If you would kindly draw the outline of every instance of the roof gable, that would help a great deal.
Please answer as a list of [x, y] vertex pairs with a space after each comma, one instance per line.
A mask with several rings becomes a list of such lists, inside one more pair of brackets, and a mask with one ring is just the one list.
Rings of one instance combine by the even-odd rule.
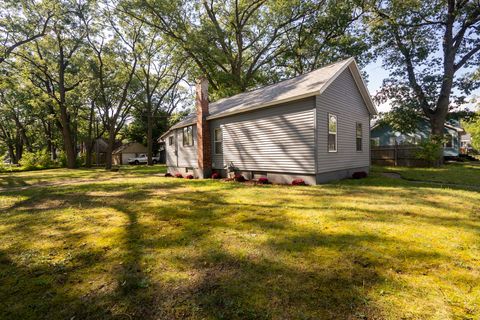
[[[349, 58], [302, 75], [251, 91], [238, 94], [234, 96], [222, 99], [210, 104], [208, 120], [245, 112], [317, 95], [322, 94], [345, 69], [349, 68], [361, 95], [371, 115], [377, 114], [377, 111], [364, 82], [354, 58]], [[170, 129], [180, 128], [189, 125], [194, 124], [196, 120], [196, 114], [192, 113], [183, 120], [170, 128]]]

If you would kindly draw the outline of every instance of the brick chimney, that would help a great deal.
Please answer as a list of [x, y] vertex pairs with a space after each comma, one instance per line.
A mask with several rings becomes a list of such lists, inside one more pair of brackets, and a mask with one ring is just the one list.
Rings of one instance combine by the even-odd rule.
[[197, 152], [198, 160], [199, 178], [206, 178], [210, 177], [212, 169], [211, 146], [210, 132], [207, 120], [206, 118], [209, 114], [208, 87], [208, 81], [205, 76], [196, 81], [196, 101], [197, 123]]

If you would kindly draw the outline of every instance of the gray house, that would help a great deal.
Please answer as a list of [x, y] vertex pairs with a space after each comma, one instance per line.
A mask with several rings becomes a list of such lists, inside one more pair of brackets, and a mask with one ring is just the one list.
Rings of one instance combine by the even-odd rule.
[[377, 113], [354, 58], [350, 58], [300, 76], [252, 91], [243, 93], [211, 103], [208, 100], [208, 83], [205, 79], [197, 81], [196, 94], [196, 112], [170, 128], [161, 138], [165, 141], [167, 166], [170, 173], [192, 174], [200, 178], [208, 178], [213, 171], [225, 176], [230, 165], [247, 178], [256, 179], [263, 176], [273, 182], [290, 183], [293, 179], [300, 178], [309, 184], [315, 184], [334, 179], [350, 177], [354, 172], [361, 171], [369, 172], [370, 162], [370, 118]]
[[[408, 134], [402, 133], [393, 129], [391, 126], [385, 123], [379, 122], [372, 126], [371, 131], [371, 142], [372, 146], [392, 146], [396, 144], [399, 145], [418, 145], [423, 140], [427, 140], [430, 135], [431, 127], [429, 122], [427, 119], [421, 118], [418, 122], [415, 132]], [[444, 132], [443, 157], [458, 157], [460, 153], [460, 136], [464, 129], [446, 123], [444, 126]]]

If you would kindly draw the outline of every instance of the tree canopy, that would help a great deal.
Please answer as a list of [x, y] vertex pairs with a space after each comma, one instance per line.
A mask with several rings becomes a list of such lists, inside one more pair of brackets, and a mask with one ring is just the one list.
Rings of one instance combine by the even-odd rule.
[[377, 97], [378, 101], [391, 101], [394, 110], [387, 118], [406, 128], [420, 115], [428, 117], [432, 125], [432, 133], [442, 135], [439, 130], [452, 108], [463, 103], [466, 95], [479, 86], [478, 76], [480, 60], [480, 6], [478, 0], [388, 0], [170, 0], [4, 0], [0, 9], [0, 150], [16, 164], [25, 152], [46, 152], [53, 160], [59, 159], [72, 169], [81, 163], [92, 165], [92, 152], [97, 139], [103, 138], [108, 144], [106, 169], [112, 166], [111, 152], [121, 139], [134, 139], [147, 144], [150, 161], [158, 146], [156, 140], [174, 121], [178, 121], [193, 105], [193, 86], [197, 77], [206, 76], [210, 83], [212, 101], [305, 73], [341, 59], [354, 56], [362, 67], [374, 59], [381, 59], [390, 73]]

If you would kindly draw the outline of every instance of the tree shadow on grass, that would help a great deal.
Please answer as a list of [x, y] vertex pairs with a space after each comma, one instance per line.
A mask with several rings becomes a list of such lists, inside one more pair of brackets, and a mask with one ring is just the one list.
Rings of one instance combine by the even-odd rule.
[[[421, 252], [409, 249], [407, 245], [380, 235], [364, 232], [360, 234], [326, 233], [299, 225], [288, 217], [283, 199], [272, 199], [271, 204], [253, 204], [233, 202], [231, 193], [244, 186], [200, 181], [189, 182], [177, 181], [167, 183], [125, 184], [96, 184], [77, 186], [73, 188], [48, 188], [49, 192], [40, 195], [30, 190], [21, 194], [27, 197], [8, 208], [12, 224], [6, 226], [7, 231], [19, 233], [34, 245], [34, 239], [42, 237], [41, 228], [56, 229], [71, 248], [79, 248], [89, 235], [87, 231], [81, 232], [66, 228], [61, 220], [54, 223], [55, 208], [46, 208], [31, 206], [39, 202], [63, 201], [62, 208], [98, 209], [102, 207], [113, 210], [122, 218], [122, 236], [114, 246], [104, 251], [90, 248], [89, 243], [59, 270], [54, 265], [40, 261], [35, 268], [50, 278], [37, 280], [35, 269], [27, 263], [18, 262], [18, 251], [27, 250], [28, 246], [13, 246], [0, 251], [0, 295], [3, 304], [0, 318], [99, 319], [315, 319], [331, 319], [382, 318], [369, 291], [385, 281], [395, 282], [388, 275], [387, 268], [393, 267], [387, 258], [367, 250], [379, 243], [405, 246], [401, 253], [390, 252], [394, 260], [399, 257], [434, 261], [445, 258], [435, 253]], [[323, 210], [321, 206], [300, 204], [291, 205], [296, 210]], [[318, 198], [323, 190], [313, 191], [307, 188], [298, 190], [304, 197], [307, 189]], [[260, 235], [266, 240], [250, 240], [244, 236], [251, 233]], [[108, 227], [108, 222], [86, 220], [85, 223]], [[181, 273], [181, 277], [166, 281], [168, 273]], [[165, 197], [160, 203], [154, 204], [149, 201], [155, 197]], [[39, 288], [28, 284], [32, 282], [47, 283]], [[202, 189], [185, 194], [185, 189], [193, 187]], [[96, 277], [101, 279], [91, 284], [87, 281]], [[75, 237], [67, 237], [71, 232], [78, 232]], [[36, 215], [41, 218], [31, 220], [27, 219]], [[17, 225], [26, 223], [24, 230]]]

